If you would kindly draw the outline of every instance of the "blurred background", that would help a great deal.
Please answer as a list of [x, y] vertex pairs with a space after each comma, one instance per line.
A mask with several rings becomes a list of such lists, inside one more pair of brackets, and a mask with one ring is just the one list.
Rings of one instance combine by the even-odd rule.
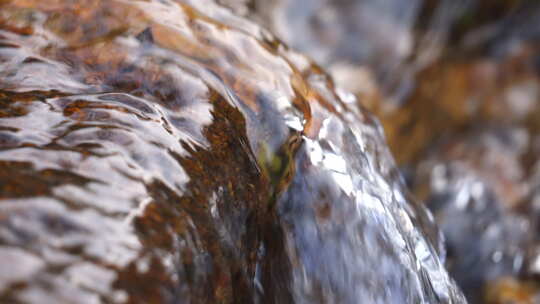
[[540, 174], [540, 1], [495, 0], [222, 0], [223, 4], [269, 28], [290, 46], [307, 54], [332, 74], [337, 87], [355, 94], [364, 106], [376, 114], [385, 129], [387, 140], [410, 189], [420, 201], [431, 209], [446, 237], [448, 268], [465, 293], [471, 303], [540, 303]]

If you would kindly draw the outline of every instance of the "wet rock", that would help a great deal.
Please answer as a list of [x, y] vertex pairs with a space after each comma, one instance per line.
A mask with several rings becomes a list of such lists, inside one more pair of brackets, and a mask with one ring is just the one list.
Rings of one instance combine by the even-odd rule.
[[[373, 303], [465, 303], [463, 296], [443, 268], [444, 249], [429, 212], [410, 200], [383, 140], [382, 129], [368, 112], [358, 107], [354, 96], [336, 89], [327, 75], [303, 56], [288, 49], [265, 30], [211, 1], [1, 1], [0, 15], [0, 250], [15, 267], [0, 268], [0, 303], [356, 303], [360, 298]], [[14, 276], [4, 273], [10, 268], [20, 273]]]

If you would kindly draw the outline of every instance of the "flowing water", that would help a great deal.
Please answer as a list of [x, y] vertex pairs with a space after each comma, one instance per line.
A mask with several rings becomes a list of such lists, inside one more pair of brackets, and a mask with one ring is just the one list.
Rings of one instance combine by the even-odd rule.
[[377, 114], [381, 120], [391, 149], [412, 190], [432, 211], [445, 236], [448, 255], [447, 266], [471, 303], [540, 303], [540, 242], [538, 237], [540, 213], [540, 124], [540, 2], [524, 0], [356, 0], [254, 1], [222, 0], [237, 12], [264, 24], [289, 45], [307, 54], [331, 73], [337, 86], [354, 93], [358, 101]]
[[[387, 149], [380, 124], [358, 104], [356, 96], [335, 87], [328, 75], [306, 57], [288, 48], [263, 28], [213, 1], [35, 0], [3, 0], [0, 9], [0, 303], [465, 303], [465, 298], [444, 270], [445, 250], [431, 215], [410, 197]], [[403, 22], [415, 15], [408, 6]]]

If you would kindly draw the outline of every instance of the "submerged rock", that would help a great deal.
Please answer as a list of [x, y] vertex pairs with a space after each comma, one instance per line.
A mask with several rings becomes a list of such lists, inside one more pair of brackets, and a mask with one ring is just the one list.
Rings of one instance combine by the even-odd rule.
[[329, 78], [306, 58], [288, 49], [263, 29], [211, 1], [91, 1], [24, 0], [0, 2], [0, 260], [7, 265], [0, 268], [0, 302], [21, 303], [465, 303], [463, 296], [443, 268], [444, 250], [429, 213], [409, 199], [384, 142], [380, 126], [366, 111], [358, 108], [354, 96], [335, 89]]

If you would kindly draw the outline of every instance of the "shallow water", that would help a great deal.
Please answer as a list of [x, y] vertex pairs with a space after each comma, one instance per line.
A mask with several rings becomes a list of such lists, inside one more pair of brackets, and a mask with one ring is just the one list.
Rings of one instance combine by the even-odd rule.
[[380, 125], [358, 104], [355, 96], [335, 88], [329, 77], [304, 56], [292, 51], [259, 26], [210, 1], [17, 1], [0, 1], [0, 261], [0, 303], [358, 303], [466, 303], [462, 295], [443, 267], [445, 252], [430, 213], [410, 199], [385, 144]]

